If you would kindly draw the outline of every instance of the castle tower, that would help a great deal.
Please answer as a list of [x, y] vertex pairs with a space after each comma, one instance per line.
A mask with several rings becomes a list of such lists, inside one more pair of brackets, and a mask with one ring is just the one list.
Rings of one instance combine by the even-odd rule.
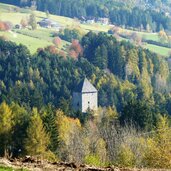
[[93, 110], [97, 110], [98, 106], [98, 92], [96, 88], [85, 78], [85, 79], [81, 81], [74, 91], [73, 94], [73, 107], [75, 110], [79, 110], [83, 113], [86, 113], [87, 109]]

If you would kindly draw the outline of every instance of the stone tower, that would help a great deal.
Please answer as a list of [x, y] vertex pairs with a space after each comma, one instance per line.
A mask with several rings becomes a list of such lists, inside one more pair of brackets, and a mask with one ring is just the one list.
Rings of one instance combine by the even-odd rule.
[[97, 110], [98, 106], [98, 92], [96, 88], [85, 78], [85, 79], [80, 82], [80, 83], [76, 88], [73, 93], [73, 107], [75, 110], [79, 110], [83, 113], [86, 113], [87, 111], [87, 109], [96, 110]]

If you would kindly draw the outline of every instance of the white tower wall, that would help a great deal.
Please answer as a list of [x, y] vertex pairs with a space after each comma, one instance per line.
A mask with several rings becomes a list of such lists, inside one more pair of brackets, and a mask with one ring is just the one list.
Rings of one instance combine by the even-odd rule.
[[85, 113], [87, 112], [87, 109], [93, 110], [97, 110], [98, 106], [98, 100], [97, 102], [98, 97], [96, 96], [98, 96], [97, 92], [93, 92], [91, 93], [82, 93], [82, 112]]

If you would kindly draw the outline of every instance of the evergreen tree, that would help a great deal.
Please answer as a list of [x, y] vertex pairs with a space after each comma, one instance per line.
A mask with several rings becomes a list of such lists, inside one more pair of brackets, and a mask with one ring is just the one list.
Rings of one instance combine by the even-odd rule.
[[12, 112], [9, 106], [4, 102], [0, 105], [0, 155], [7, 155], [5, 154], [11, 152], [12, 144], [11, 140], [12, 132], [13, 121]]
[[120, 120], [122, 124], [133, 124], [137, 127], [142, 128], [140, 129], [150, 130], [154, 128], [160, 115], [161, 114], [157, 114], [157, 109], [154, 110], [152, 106], [148, 100], [148, 104], [147, 101], [137, 100], [133, 100], [129, 102], [128, 103], [128, 104], [124, 106], [122, 113], [120, 117]]
[[43, 112], [43, 121], [45, 125], [45, 127], [48, 133], [49, 133], [50, 139], [49, 149], [55, 154], [57, 155], [58, 151], [59, 140], [58, 139], [58, 132], [56, 122], [56, 117], [54, 109], [52, 106], [53, 105], [48, 105], [48, 106], [43, 108], [41, 112], [42, 114]]
[[24, 140], [26, 137], [26, 130], [28, 126], [29, 118], [30, 118], [29, 113], [24, 107], [17, 105], [19, 104], [12, 103], [12, 105], [10, 107], [12, 111], [13, 119], [14, 124], [13, 125], [12, 144], [12, 149], [14, 156], [22, 155], [24, 152]]
[[95, 52], [94, 60], [92, 61], [94, 65], [99, 67], [101, 69], [106, 69], [107, 67], [107, 65], [108, 61], [107, 63], [108, 58], [107, 49], [105, 46], [106, 45], [100, 45], [102, 46], [98, 46]]
[[49, 136], [46, 132], [39, 114], [36, 108], [34, 108], [32, 112], [32, 114], [29, 125], [27, 131], [27, 137], [25, 141], [25, 148], [28, 154], [35, 156], [33, 155], [39, 155], [41, 156], [45, 154], [48, 150], [48, 146], [50, 142], [49, 137]]

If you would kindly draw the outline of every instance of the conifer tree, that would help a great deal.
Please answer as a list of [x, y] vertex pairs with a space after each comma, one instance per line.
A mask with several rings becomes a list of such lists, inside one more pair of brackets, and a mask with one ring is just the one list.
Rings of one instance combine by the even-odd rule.
[[12, 112], [9, 106], [4, 102], [0, 105], [0, 155], [5, 155], [6, 152], [10, 152], [8, 151], [11, 150], [11, 138], [12, 132], [11, 134], [12, 124]]
[[47, 152], [47, 148], [49, 144], [49, 137], [44, 128], [43, 123], [38, 112], [36, 108], [34, 108], [33, 111], [33, 116], [32, 114], [31, 118], [27, 131], [27, 137], [25, 141], [25, 148], [27, 152], [27, 154], [34, 155], [39, 155], [41, 156]]
[[53, 153], [57, 155], [58, 151], [59, 140], [58, 139], [58, 132], [56, 122], [56, 117], [54, 109], [51, 105], [46, 106], [48, 107], [43, 108], [43, 112], [42, 110], [44, 116], [43, 117], [43, 122], [45, 125], [45, 127], [48, 132], [50, 137], [50, 141], [49, 148]]

